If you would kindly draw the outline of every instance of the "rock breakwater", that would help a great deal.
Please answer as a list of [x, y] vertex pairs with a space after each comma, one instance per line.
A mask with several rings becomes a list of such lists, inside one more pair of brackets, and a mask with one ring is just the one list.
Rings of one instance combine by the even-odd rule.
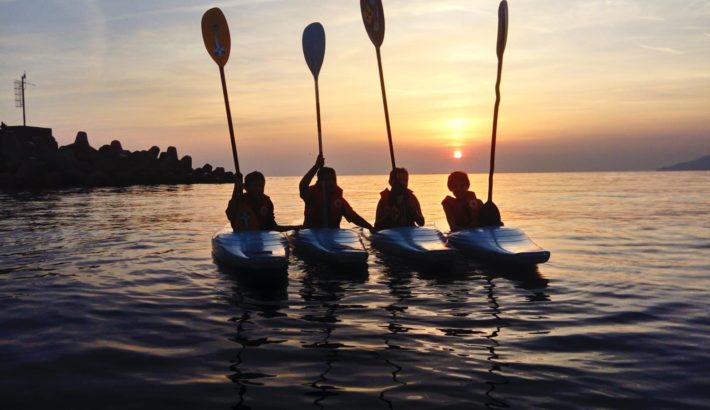
[[97, 149], [90, 145], [86, 132], [81, 131], [77, 133], [74, 143], [59, 147], [49, 128], [16, 126], [12, 127], [5, 126], [0, 132], [0, 190], [51, 189], [70, 187], [92, 187], [167, 184], [230, 183], [234, 181], [234, 173], [225, 171], [222, 167], [213, 168], [210, 163], [198, 168], [193, 168], [192, 159], [188, 154], [179, 159], [176, 147], [168, 147], [164, 153], [156, 146], [140, 151], [130, 151], [123, 149], [121, 142], [116, 140]]

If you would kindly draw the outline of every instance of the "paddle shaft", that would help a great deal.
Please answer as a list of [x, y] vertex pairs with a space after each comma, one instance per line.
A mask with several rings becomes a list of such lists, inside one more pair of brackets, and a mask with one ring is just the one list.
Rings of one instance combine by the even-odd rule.
[[376, 51], [379, 73], [380, 82], [386, 123], [387, 132], [388, 136], [389, 147], [392, 169], [396, 168], [394, 152], [388, 109], [384, 79], [381, 59], [380, 46], [376, 47]]
[[318, 138], [318, 142], [319, 154], [323, 157], [322, 139], [321, 118], [320, 110], [319, 93], [319, 87], [318, 80], [316, 77], [315, 82], [315, 90], [316, 102], [317, 122]]
[[[321, 157], [323, 156], [322, 139], [321, 117], [320, 112], [319, 91], [318, 78], [314, 77], [315, 86], [316, 106], [317, 118], [318, 140], [319, 153]], [[327, 194], [325, 184], [321, 184], [322, 190], [323, 201], [322, 214], [322, 219], [323, 227], [328, 227], [328, 207]]]
[[232, 119], [225, 77], [224, 68], [222, 65], [219, 65], [220, 74], [223, 93], [224, 98], [229, 131], [230, 135], [231, 145], [236, 174], [240, 174], [240, 170], [237, 152]]
[[500, 85], [502, 73], [502, 66], [503, 60], [502, 55], [498, 60], [497, 79], [495, 87], [496, 95], [496, 99], [494, 107], [494, 113], [492, 133], [491, 153], [490, 160], [489, 182], [488, 191], [488, 202], [492, 202], [493, 182], [493, 178], [495, 163], [495, 154], [497, 130], [498, 115], [500, 102]]

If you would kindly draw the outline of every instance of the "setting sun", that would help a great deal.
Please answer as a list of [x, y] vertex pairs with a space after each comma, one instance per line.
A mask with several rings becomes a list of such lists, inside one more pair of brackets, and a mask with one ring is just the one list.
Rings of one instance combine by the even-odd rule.
[[458, 150], [454, 150], [453, 154], [453, 158], [457, 159], [461, 159], [462, 157], [462, 151], [457, 149]]

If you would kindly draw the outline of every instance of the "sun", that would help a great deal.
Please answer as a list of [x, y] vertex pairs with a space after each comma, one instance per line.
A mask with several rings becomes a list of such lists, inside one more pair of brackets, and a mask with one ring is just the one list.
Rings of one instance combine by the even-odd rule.
[[457, 159], [461, 159], [462, 157], [462, 151], [458, 149], [455, 149], [453, 153], [453, 158]]

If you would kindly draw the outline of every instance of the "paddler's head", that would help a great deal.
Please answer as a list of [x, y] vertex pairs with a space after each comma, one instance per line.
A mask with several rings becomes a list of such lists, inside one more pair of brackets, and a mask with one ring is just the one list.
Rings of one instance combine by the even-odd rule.
[[246, 175], [244, 185], [247, 195], [255, 198], [259, 198], [264, 195], [265, 182], [265, 178], [263, 174], [257, 171], [254, 171]]
[[402, 190], [403, 189], [407, 189], [408, 185], [408, 179], [409, 175], [407, 170], [404, 168], [395, 168], [390, 172], [389, 179], [389, 185], [394, 189]]
[[468, 177], [466, 173], [461, 171], [455, 171], [450, 174], [448, 178], [447, 185], [448, 189], [453, 193], [456, 198], [460, 198], [464, 197], [470, 186], [470, 182]]
[[329, 167], [322, 167], [318, 170], [317, 177], [317, 184], [324, 185], [327, 193], [333, 193], [337, 187], [337, 178], [336, 173], [334, 169]]

